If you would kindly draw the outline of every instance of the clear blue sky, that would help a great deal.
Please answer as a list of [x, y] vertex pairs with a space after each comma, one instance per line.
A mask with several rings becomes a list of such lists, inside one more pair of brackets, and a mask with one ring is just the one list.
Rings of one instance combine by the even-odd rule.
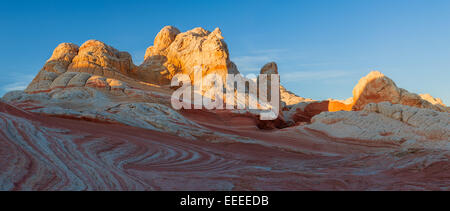
[[34, 77], [59, 43], [70, 42], [80, 45], [88, 39], [97, 39], [105, 42], [120, 50], [131, 52], [137, 65], [142, 61], [146, 48], [151, 45], [156, 34], [164, 25], [174, 25], [183, 31], [199, 26], [212, 30], [216, 27], [220, 27], [230, 50], [231, 57], [243, 74], [256, 73], [266, 62], [275, 61], [279, 64], [282, 82], [286, 87], [301, 96], [317, 99], [337, 98], [344, 99], [351, 97], [353, 88], [359, 79], [372, 70], [378, 70], [389, 76], [401, 87], [417, 93], [429, 93], [436, 97], [441, 97], [445, 103], [450, 104], [450, 1], [446, 0], [319, 0], [273, 1], [256, 0], [238, 1], [231, 0], [223, 1], [160, 1], [3, 1], [0, 7], [0, 42], [1, 46], [0, 57], [0, 95], [11, 89], [23, 87]]

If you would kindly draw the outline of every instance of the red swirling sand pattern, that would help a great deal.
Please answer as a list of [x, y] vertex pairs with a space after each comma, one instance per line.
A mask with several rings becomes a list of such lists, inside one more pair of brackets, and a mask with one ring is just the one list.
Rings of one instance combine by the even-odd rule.
[[448, 190], [450, 186], [450, 155], [448, 151], [420, 149], [401, 149], [395, 143], [371, 144], [357, 140], [337, 140], [312, 131], [302, 131], [291, 128], [275, 131], [262, 131], [255, 128], [252, 118], [239, 117], [196, 111], [183, 112], [184, 116], [214, 131], [247, 137], [258, 141], [250, 143], [215, 143], [203, 140], [185, 140], [179, 137], [144, 129], [109, 123], [52, 117], [30, 113], [14, 106], [0, 102], [0, 190], [7, 190]]

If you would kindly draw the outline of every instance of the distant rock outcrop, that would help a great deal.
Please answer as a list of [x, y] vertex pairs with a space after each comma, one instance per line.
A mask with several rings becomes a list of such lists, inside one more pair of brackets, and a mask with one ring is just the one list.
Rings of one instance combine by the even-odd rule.
[[441, 112], [398, 104], [392, 104], [388, 102], [370, 103], [365, 106], [363, 110], [359, 111], [324, 112], [312, 118], [312, 124], [307, 126], [308, 128], [324, 132], [331, 137], [356, 139], [359, 140], [384, 141], [392, 141], [402, 143], [406, 141], [444, 141], [443, 145], [450, 140], [450, 114], [447, 112]]
[[[285, 87], [280, 84], [280, 97], [283, 104], [284, 102], [284, 106], [289, 106], [297, 104], [301, 102], [311, 102], [315, 100], [301, 97], [297, 95], [292, 92], [288, 91]], [[274, 62], [269, 62], [262, 67], [260, 71], [260, 74], [279, 74], [278, 69], [278, 65]], [[268, 77], [268, 84], [270, 84], [270, 77]]]
[[182, 33], [174, 27], [170, 26], [166, 26], [159, 32], [154, 41], [154, 46], [149, 47], [145, 55], [144, 62], [139, 66], [134, 65], [130, 54], [126, 52], [118, 50], [98, 40], [89, 40], [79, 47], [73, 44], [67, 43], [60, 44], [54, 51], [53, 55], [47, 62], [40, 72], [26, 90], [26, 92], [31, 93], [47, 91], [57, 86], [61, 81], [56, 84], [52, 85], [55, 79], [62, 74], [66, 72], [79, 72], [121, 80], [133, 79], [138, 81], [160, 85], [168, 85], [172, 77], [179, 73], [188, 74], [193, 81], [194, 67], [200, 67], [203, 75], [211, 73], [215, 73], [226, 79], [226, 74], [230, 73], [235, 74], [239, 73], [235, 64], [230, 61], [228, 49], [218, 28], [212, 32], [207, 31], [202, 28], [198, 28]]
[[122, 52], [97, 40], [89, 40], [83, 44], [79, 49], [75, 44], [63, 43], [55, 49], [53, 54], [38, 74], [30, 84], [25, 91], [28, 93], [47, 92], [55, 88], [60, 88], [76, 86], [84, 86], [88, 80], [93, 75], [118, 79], [132, 78], [132, 71], [135, 67], [130, 54], [126, 52]]
[[446, 107], [446, 106], [440, 98], [435, 98], [429, 94], [419, 94], [419, 95], [422, 99], [427, 101], [434, 105], [436, 105]]
[[353, 90], [353, 110], [362, 110], [368, 103], [390, 102], [394, 104], [399, 104], [411, 106], [421, 108], [427, 108], [439, 111], [447, 111], [447, 108], [445, 106], [437, 104], [433, 104], [416, 94], [408, 92], [407, 90], [400, 88], [389, 78], [383, 74], [377, 71], [373, 71], [366, 76], [362, 78], [358, 83]]

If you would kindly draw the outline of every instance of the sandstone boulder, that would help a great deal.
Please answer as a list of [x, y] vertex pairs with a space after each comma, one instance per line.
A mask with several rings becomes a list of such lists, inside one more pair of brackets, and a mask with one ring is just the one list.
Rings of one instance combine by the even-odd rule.
[[354, 103], [353, 108], [356, 110], [361, 110], [369, 103], [376, 103], [386, 101], [396, 104], [396, 103], [400, 103], [401, 95], [401, 90], [396, 86], [395, 82], [390, 79], [380, 72], [377, 71], [373, 71], [366, 76], [360, 79], [358, 83], [353, 90], [353, 95]]
[[395, 104], [399, 104], [411, 106], [421, 108], [427, 108], [439, 111], [447, 111], [447, 108], [439, 105], [434, 105], [416, 94], [408, 92], [407, 90], [400, 88], [389, 78], [383, 74], [377, 71], [373, 71], [366, 76], [362, 78], [353, 90], [353, 110], [362, 110], [366, 105], [370, 103], [389, 102]]
[[275, 62], [271, 62], [266, 64], [261, 68], [260, 74], [278, 74], [278, 67], [276, 63]]

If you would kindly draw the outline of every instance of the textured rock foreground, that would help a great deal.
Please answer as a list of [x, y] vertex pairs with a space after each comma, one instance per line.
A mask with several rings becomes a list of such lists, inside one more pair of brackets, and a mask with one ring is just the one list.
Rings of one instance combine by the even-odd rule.
[[[0, 102], [0, 176], [0, 190], [7, 190], [446, 190], [450, 187], [449, 150], [441, 147], [430, 147], [414, 148], [397, 143], [373, 142], [330, 138], [314, 132], [300, 128], [289, 128], [281, 131], [263, 132], [254, 127], [251, 118], [227, 115], [213, 115], [199, 111], [192, 113], [183, 113], [184, 116], [209, 131], [219, 131], [222, 135], [216, 142], [208, 138], [208, 132], [194, 140], [186, 139], [164, 132], [110, 123], [44, 116], [28, 112], [13, 106]], [[223, 142], [225, 136], [240, 137], [239, 140]]]
[[[127, 52], [120, 51], [100, 41], [90, 40], [79, 46], [67, 43], [60, 44], [25, 91], [15, 91], [5, 94], [0, 102], [0, 190], [425, 190], [450, 190], [450, 109], [439, 99], [427, 94], [418, 95], [397, 87], [393, 80], [377, 71], [372, 72], [358, 82], [353, 91], [353, 97], [346, 100], [331, 99], [322, 101], [303, 98], [280, 86], [280, 115], [274, 121], [260, 121], [256, 110], [173, 110], [170, 103], [173, 90], [168, 84], [175, 74], [182, 73], [191, 74], [196, 66], [202, 66], [202, 74], [215, 73], [222, 75], [239, 73], [238, 67], [230, 60], [228, 49], [219, 29], [210, 32], [199, 27], [183, 33], [173, 26], [166, 26], [157, 34], [152, 47], [148, 47], [143, 64], [135, 65]], [[261, 67], [261, 74], [278, 74], [277, 63], [271, 62]]]

